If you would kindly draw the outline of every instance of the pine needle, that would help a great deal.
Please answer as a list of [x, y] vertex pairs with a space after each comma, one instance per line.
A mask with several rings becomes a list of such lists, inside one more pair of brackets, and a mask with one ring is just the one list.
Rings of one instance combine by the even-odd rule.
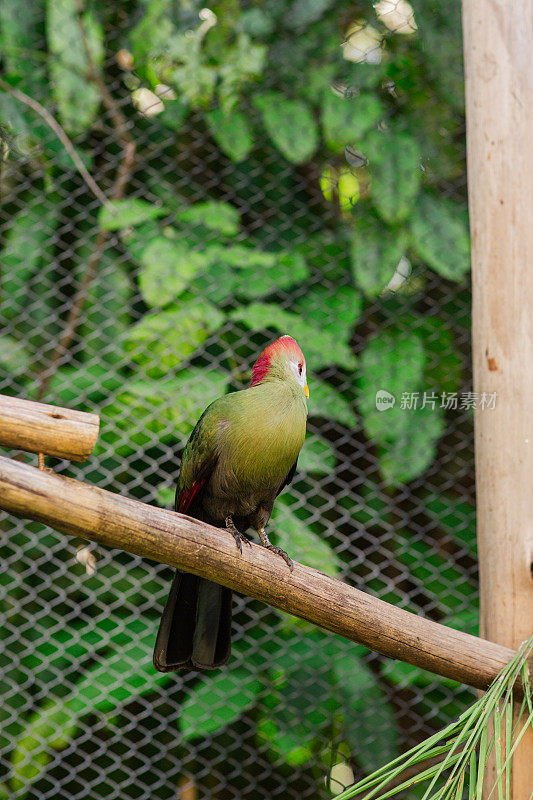
[[[488, 759], [493, 752], [496, 766], [496, 780], [489, 796], [499, 800], [510, 800], [512, 757], [526, 730], [533, 725], [533, 700], [528, 669], [528, 658], [533, 651], [533, 637], [523, 643], [518, 653], [500, 673], [484, 695], [447, 727], [336, 796], [334, 800], [348, 800], [358, 797], [362, 800], [389, 800], [416, 784], [429, 783], [422, 800], [461, 800], [466, 786], [469, 800], [481, 800]], [[513, 687], [520, 678], [524, 689], [524, 698], [518, 713], [514, 716]], [[402, 782], [402, 774], [419, 764], [439, 757], [438, 763], [425, 768], [421, 766], [420, 772]]]

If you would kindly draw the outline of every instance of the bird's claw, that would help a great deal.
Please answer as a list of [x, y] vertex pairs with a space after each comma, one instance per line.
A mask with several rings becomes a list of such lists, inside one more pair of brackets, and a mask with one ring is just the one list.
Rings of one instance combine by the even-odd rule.
[[265, 548], [282, 557], [289, 567], [291, 573], [294, 569], [293, 562], [286, 552], [281, 548], [276, 546], [269, 543]]
[[233, 536], [235, 540], [240, 553], [242, 556], [242, 543], [246, 544], [247, 546], [251, 548], [251, 542], [242, 534], [236, 530], [230, 530], [230, 532]]
[[235, 540], [238, 550], [242, 556], [242, 543], [244, 543], [251, 548], [251, 542], [241, 533], [237, 529], [231, 520], [226, 520], [226, 530], [232, 535]]

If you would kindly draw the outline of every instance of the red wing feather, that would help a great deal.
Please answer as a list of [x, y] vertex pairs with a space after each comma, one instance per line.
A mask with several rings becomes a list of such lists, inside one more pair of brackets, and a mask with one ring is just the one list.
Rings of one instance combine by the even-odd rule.
[[203, 478], [198, 481], [194, 481], [190, 488], [182, 493], [178, 500], [178, 506], [176, 510], [182, 513], [186, 513], [192, 503], [194, 498], [199, 491], [203, 488], [207, 481], [207, 478]]

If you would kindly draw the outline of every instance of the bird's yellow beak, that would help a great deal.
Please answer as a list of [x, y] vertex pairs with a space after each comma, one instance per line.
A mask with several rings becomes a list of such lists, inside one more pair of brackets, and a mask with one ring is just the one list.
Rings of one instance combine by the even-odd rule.
[[309, 398], [310, 394], [309, 393], [309, 389], [307, 383], [304, 388], [304, 391], [307, 398]]

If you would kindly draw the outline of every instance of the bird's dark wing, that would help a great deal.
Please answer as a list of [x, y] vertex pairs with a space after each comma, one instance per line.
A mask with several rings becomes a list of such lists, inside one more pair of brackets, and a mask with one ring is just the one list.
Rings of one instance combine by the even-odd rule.
[[209, 413], [212, 406], [209, 406], [201, 416], [191, 434], [183, 453], [180, 474], [176, 491], [175, 504], [175, 510], [195, 517], [194, 510], [194, 505], [213, 472], [218, 461], [218, 454], [216, 448], [216, 439], [212, 425], [213, 421]]
[[217, 456], [213, 454], [198, 465], [196, 476], [188, 486], [185, 488], [180, 480], [176, 490], [175, 505], [175, 511], [193, 516], [192, 509], [195, 498], [198, 500], [202, 490], [211, 476], [218, 460]]
[[[184, 668], [197, 670], [220, 667], [229, 660], [231, 649], [231, 590], [190, 574], [177, 570], [161, 619], [154, 652], [154, 664], [157, 670], [167, 672]], [[202, 512], [201, 496], [218, 462], [217, 444], [221, 414], [211, 405], [204, 413], [193, 430], [183, 454], [181, 469], [176, 492], [175, 510], [205, 521], [211, 522]]]
[[296, 471], [297, 465], [297, 460], [296, 460], [290, 470], [286, 477], [279, 487], [276, 493], [276, 497], [279, 495], [283, 488], [291, 483], [294, 477]]

